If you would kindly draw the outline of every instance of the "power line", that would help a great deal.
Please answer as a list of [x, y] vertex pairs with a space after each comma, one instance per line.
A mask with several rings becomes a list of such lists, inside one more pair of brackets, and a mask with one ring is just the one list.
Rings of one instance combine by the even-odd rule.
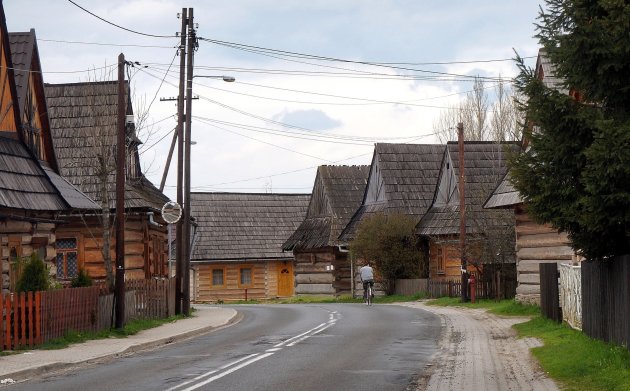
[[155, 48], [170, 49], [178, 47], [178, 45], [169, 46], [151, 45], [129, 44], [102, 43], [96, 42], [74, 41], [61, 40], [47, 39], [43, 39], [38, 37], [37, 39], [38, 41], [59, 43], [70, 44], [92, 45], [101, 46], [127, 47], [150, 48]]
[[28, 69], [24, 69], [20, 68], [3, 66], [0, 65], [0, 68], [9, 69], [16, 71], [29, 73], [40, 74], [71, 74], [80, 73], [93, 72], [93, 71], [106, 69], [110, 70], [113, 68], [117, 67], [117, 64], [106, 66], [93, 68], [84, 70], [64, 71], [36, 71]]
[[85, 8], [81, 6], [72, 0], [67, 0], [72, 4], [89, 14], [104, 22], [123, 30], [136, 34], [150, 37], [161, 38], [176, 38], [176, 35], [158, 35], [140, 32], [124, 27], [105, 19], [97, 15]]

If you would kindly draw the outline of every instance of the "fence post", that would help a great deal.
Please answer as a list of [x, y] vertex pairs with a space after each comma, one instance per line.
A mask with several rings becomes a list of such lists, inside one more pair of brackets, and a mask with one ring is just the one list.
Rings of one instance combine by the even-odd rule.
[[559, 292], [558, 283], [559, 273], [556, 263], [539, 263], [541, 311], [544, 316], [559, 323], [562, 321], [562, 314], [559, 302]]

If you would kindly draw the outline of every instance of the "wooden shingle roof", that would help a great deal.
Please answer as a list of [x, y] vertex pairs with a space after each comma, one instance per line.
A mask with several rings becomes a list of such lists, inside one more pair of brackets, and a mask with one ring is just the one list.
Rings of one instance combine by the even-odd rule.
[[485, 208], [494, 208], [511, 207], [523, 203], [523, 200], [518, 191], [513, 186], [510, 181], [510, 176], [508, 172], [490, 196], [483, 206]]
[[285, 241], [298, 227], [305, 217], [311, 194], [275, 194], [221, 193], [191, 193], [191, 213], [195, 218], [198, 225], [198, 236], [191, 259], [194, 262], [219, 261], [252, 261], [274, 259], [291, 259], [293, 255], [287, 252], [282, 252], [282, 246]]
[[[493, 226], [512, 223], [513, 212], [505, 210], [493, 210], [483, 209], [482, 205], [506, 173], [506, 148], [516, 148], [516, 144], [485, 142], [465, 142], [464, 149], [465, 181], [465, 202], [467, 210], [466, 233], [474, 233], [479, 231], [482, 226]], [[453, 235], [459, 233], [460, 210], [458, 181], [460, 169], [458, 154], [459, 149], [457, 142], [448, 142], [444, 157], [444, 161], [440, 175], [440, 181], [431, 207], [417, 225], [417, 234], [432, 236], [437, 235]]]
[[12, 137], [0, 135], [0, 206], [8, 208], [37, 211], [62, 211], [68, 209], [68, 205], [63, 200], [44, 171], [22, 142]]
[[[100, 182], [96, 172], [95, 156], [110, 156], [113, 160], [115, 156], [117, 117], [117, 82], [89, 82], [85, 83], [57, 84], [46, 84], [45, 88], [54, 147], [61, 174], [96, 202], [101, 201]], [[159, 210], [169, 199], [141, 174], [136, 177], [128, 178], [125, 185], [125, 207]], [[107, 178], [110, 208], [115, 208], [115, 172], [111, 171]], [[137, 148], [133, 143], [130, 152], [137, 154]], [[132, 113], [129, 106], [127, 113]]]
[[299, 227], [283, 245], [283, 251], [290, 251], [295, 248], [302, 250], [338, 245], [338, 236], [361, 204], [367, 182], [367, 178], [369, 174], [369, 166], [365, 165], [357, 166], [331, 166], [325, 165], [318, 168], [313, 190], [306, 218]]
[[28, 32], [8, 33], [11, 53], [14, 70], [15, 83], [21, 112], [25, 106], [25, 101], [27, 93], [29, 74], [36, 46], [34, 30]]
[[340, 236], [340, 241], [347, 242], [353, 238], [359, 225], [366, 217], [379, 212], [387, 214], [403, 214], [417, 217], [418, 222], [430, 207], [438, 180], [438, 176], [445, 149], [445, 145], [427, 144], [398, 144], [381, 143], [376, 144], [368, 181], [362, 204], [343, 231]]

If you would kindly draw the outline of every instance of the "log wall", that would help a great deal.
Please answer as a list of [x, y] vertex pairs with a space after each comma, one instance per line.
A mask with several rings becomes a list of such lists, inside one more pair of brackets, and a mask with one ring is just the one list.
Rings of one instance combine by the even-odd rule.
[[539, 225], [528, 216], [524, 207], [520, 206], [515, 208], [516, 226], [517, 276], [518, 284], [516, 291], [516, 300], [523, 303], [540, 305], [540, 284], [539, 263], [576, 263], [578, 259], [570, 246], [566, 234], [560, 233], [549, 225]]
[[336, 247], [327, 247], [307, 252], [295, 252], [295, 293], [298, 295], [335, 295], [350, 294], [351, 290], [351, 266], [347, 253], [340, 253]]
[[[435, 240], [431, 239], [429, 245], [429, 278], [433, 280], [452, 280], [461, 278], [461, 262], [459, 249], [456, 244], [444, 243], [437, 243]], [[444, 259], [444, 271], [438, 271], [438, 257], [441, 255]]]
[[[224, 302], [246, 300], [264, 300], [278, 297], [278, 270], [288, 261], [276, 260], [278, 261], [248, 262], [227, 262], [195, 263], [190, 276], [194, 276], [191, 290], [194, 294], [193, 300], [197, 302]], [[252, 268], [252, 284], [247, 286], [240, 285], [240, 268]], [[215, 286], [212, 279], [213, 269], [220, 269], [224, 271], [224, 284], [220, 286]]]
[[[1, 289], [2, 293], [8, 293], [11, 286], [15, 284], [16, 276], [15, 268], [11, 266], [12, 261], [11, 258], [12, 249], [14, 249], [16, 255], [20, 257], [30, 257], [33, 253], [37, 253], [48, 265], [54, 264], [55, 256], [55, 244], [56, 238], [55, 231], [56, 225], [51, 223], [41, 223], [17, 220], [5, 220], [0, 222], [0, 251]], [[40, 216], [43, 218], [51, 218], [54, 216]]]

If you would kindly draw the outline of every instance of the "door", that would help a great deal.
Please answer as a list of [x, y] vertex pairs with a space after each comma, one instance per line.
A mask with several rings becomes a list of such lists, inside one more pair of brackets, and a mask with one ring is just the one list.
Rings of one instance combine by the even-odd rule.
[[278, 263], [278, 297], [287, 297], [293, 295], [294, 280], [293, 271], [293, 266], [292, 262], [285, 261]]

